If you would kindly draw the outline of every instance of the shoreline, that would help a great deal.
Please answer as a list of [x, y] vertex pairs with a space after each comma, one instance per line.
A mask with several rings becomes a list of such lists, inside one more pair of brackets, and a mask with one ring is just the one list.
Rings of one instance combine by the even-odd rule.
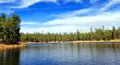
[[56, 41], [44, 42], [19, 42], [19, 44], [8, 44], [10, 45], [4, 44], [0, 44], [0, 50], [3, 50], [16, 48], [25, 47], [27, 43], [28, 44], [38, 44], [49, 43], [53, 44], [51, 43], [80, 43], [87, 42], [87, 43], [91, 42], [89, 43], [94, 42], [116, 42], [120, 43], [120, 40], [116, 39], [118, 40], [108, 40], [104, 41], [106, 40], [102, 40], [96, 41], [98, 40], [86, 41], [88, 40], [82, 41], [59, 41], [61, 42], [58, 41], [54, 42]]
[[76, 43], [77, 42], [120, 42], [120, 40], [100, 40], [98, 41], [95, 40], [91, 41], [72, 41]]
[[19, 43], [23, 45], [28, 44], [35, 44], [48, 43], [76, 43], [89, 42], [120, 42], [120, 40], [105, 40], [107, 41], [103, 40], [98, 40], [100, 41], [94, 40], [90, 41], [84, 40], [86, 41], [55, 41], [43, 42], [21, 42]]

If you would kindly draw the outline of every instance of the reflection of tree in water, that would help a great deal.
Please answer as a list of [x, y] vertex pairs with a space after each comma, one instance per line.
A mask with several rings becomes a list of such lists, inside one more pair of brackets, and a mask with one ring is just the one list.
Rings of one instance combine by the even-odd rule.
[[6, 50], [0, 51], [0, 65], [19, 65], [19, 49], [8, 49], [10, 50]]

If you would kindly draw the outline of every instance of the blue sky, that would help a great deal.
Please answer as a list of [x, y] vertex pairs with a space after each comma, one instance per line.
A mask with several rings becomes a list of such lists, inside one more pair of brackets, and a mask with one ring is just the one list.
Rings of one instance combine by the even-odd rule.
[[21, 17], [21, 32], [27, 33], [42, 32], [58, 33], [69, 32], [76, 32], [76, 30], [79, 30], [81, 32], [88, 32], [90, 28], [90, 27], [95, 28], [102, 27], [100, 26], [105, 26], [105, 28], [110, 29], [113, 27], [111, 26], [120, 27], [120, 0], [0, 0], [0, 13], [5, 12], [7, 16], [10, 16], [13, 12]]

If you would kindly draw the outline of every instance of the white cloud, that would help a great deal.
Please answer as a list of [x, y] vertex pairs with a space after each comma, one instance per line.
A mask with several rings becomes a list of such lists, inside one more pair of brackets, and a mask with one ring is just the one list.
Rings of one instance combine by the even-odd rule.
[[22, 28], [21, 32], [24, 31], [26, 33], [30, 32], [29, 33], [39, 32], [43, 32], [48, 33], [46, 32], [54, 33], [52, 32], [57, 33], [63, 32], [61, 33], [68, 31], [66, 32], [71, 32], [72, 29], [72, 32], [77, 32], [75, 31], [79, 28], [76, 26], [71, 26], [67, 25], [69, 26], [65, 25], [63, 26], [57, 26], [49, 27], [45, 27], [31, 28]]
[[[107, 28], [112, 28], [110, 27], [114, 26], [118, 27], [120, 24], [120, 20], [119, 22], [120, 16], [120, 11], [116, 12], [106, 12], [95, 15], [87, 16], [83, 16], [79, 17], [77, 16], [71, 17], [67, 17], [63, 19], [56, 19], [51, 21], [45, 22], [47, 23], [43, 23], [39, 26], [41, 27], [33, 28], [35, 27], [31, 28], [27, 27], [29, 28], [23, 28], [22, 27], [21, 32], [24, 31], [25, 33], [28, 32], [32, 33], [35, 32], [39, 32], [43, 31], [44, 32], [48, 32], [52, 33], [55, 32], [53, 33], [68, 32], [75, 32], [77, 29], [81, 31], [82, 32], [88, 32], [90, 27], [96, 28], [97, 27], [105, 26]], [[37, 24], [39, 24], [38, 22]]]
[[20, 1], [18, 6], [13, 6], [10, 8], [24, 8], [29, 7], [29, 6], [34, 4], [40, 1], [41, 0], [22, 0]]
[[83, 1], [81, 0], [63, 0], [65, 4], [66, 3], [71, 2], [81, 3]]
[[[14, 6], [10, 6], [10, 8], [26, 8], [30, 6], [36, 4], [34, 3], [43, 2], [52, 2], [58, 4], [58, 1], [60, 0], [0, 0], [0, 3], [11, 3], [11, 2], [18, 5]], [[82, 0], [63, 0], [64, 3], [67, 3], [72, 1], [73, 2], [77, 2], [75, 3], [82, 2]]]
[[32, 22], [21, 22], [21, 25], [34, 25], [38, 23]]
[[[119, 22], [120, 16], [120, 11], [112, 12], [103, 12], [105, 11], [110, 8], [110, 7], [115, 5], [119, 3], [120, 3], [120, 0], [110, 0], [109, 3], [105, 4], [104, 7], [100, 8], [98, 9], [98, 8], [90, 8], [79, 10], [69, 12], [62, 14], [58, 14], [58, 18], [44, 23], [34, 22], [22, 22], [21, 25], [22, 25], [21, 28], [21, 32], [26, 32], [24, 33], [31, 32], [29, 33], [38, 32], [48, 32], [52, 33], [55, 32], [53, 33], [68, 32], [75, 32], [77, 29], [81, 31], [81, 32], [85, 32], [89, 31], [89, 28], [92, 27], [98, 27], [105, 26], [107, 28], [114, 26], [118, 27], [120, 24], [120, 20]], [[59, 1], [57, 0], [20, 0], [20, 3], [19, 1], [18, 6], [12, 6], [12, 8], [26, 8], [32, 5], [33, 5], [38, 2], [52, 2], [56, 3]], [[0, 0], [0, 3], [16, 2], [16, 0]], [[78, 2], [82, 2], [82, 0], [62, 0], [67, 3], [68, 2], [74, 1], [78, 3]], [[98, 1], [99, 0], [90, 0], [91, 3], [94, 3]], [[10, 10], [6, 10], [7, 13], [8, 11], [8, 14], [14, 12]], [[83, 14], [87, 14], [87, 16], [77, 16], [80, 15], [85, 15]], [[100, 9], [100, 13], [99, 10]], [[1, 13], [1, 9], [0, 11]]]
[[15, 0], [0, 0], [0, 3], [10, 3], [15, 2]]
[[104, 11], [108, 10], [111, 6], [113, 6], [117, 4], [120, 4], [120, 0], [110, 0], [106, 5], [105, 3], [104, 7], [102, 7], [100, 11]]
[[88, 14], [86, 15], [91, 14], [93, 13], [91, 12], [96, 13], [98, 13], [95, 11], [99, 9], [96, 8], [87, 8], [83, 9], [72, 11], [65, 13], [57, 15], [52, 15], [59, 18], [70, 17], [72, 17], [80, 15], [83, 15]]
[[[26, 8], [30, 6], [36, 4], [34, 3], [43, 2], [52, 2], [58, 4], [58, 1], [60, 0], [20, 0], [19, 4], [18, 2], [16, 2], [20, 5], [16, 6], [12, 6], [9, 8]], [[63, 0], [64, 3], [67, 3], [73, 1], [74, 2], [78, 2], [76, 3], [81, 2], [83, 1], [79, 0]]]
[[26, 8], [36, 3], [41, 2], [52, 2], [56, 3], [58, 1], [56, 0], [0, 0], [0, 3], [7, 3], [18, 4], [14, 6], [12, 5], [8, 6], [11, 8]]
[[[108, 13], [105, 12], [103, 13], [101, 13], [97, 15], [85, 16], [80, 17], [76, 16], [72, 17], [67, 17], [63, 19], [56, 19], [52, 21], [46, 23], [44, 23], [49, 25], [52, 24], [50, 25], [54, 24], [52, 25], [58, 24], [56, 25], [60, 24], [64, 24], [71, 25], [69, 24], [74, 25], [75, 25], [83, 23], [92, 23], [96, 22], [94, 23], [98, 22], [102, 22], [100, 23], [104, 22], [102, 23], [107, 22], [112, 22], [119, 21], [120, 16], [120, 12], [116, 12], [112, 13], [113, 12], [106, 12]], [[113, 14], [114, 14], [114, 15], [113, 16]]]
[[22, 0], [21, 3], [21, 5], [17, 7], [20, 8], [25, 8], [36, 3], [40, 1], [41, 0]]
[[[58, 1], [56, 0], [0, 0], [0, 8], [0, 13], [3, 12], [9, 15], [10, 14], [14, 12], [13, 7], [14, 9], [19, 8], [26, 8], [30, 6], [36, 4], [34, 3], [43, 2], [52, 2], [56, 3]], [[1, 5], [2, 4], [4, 3], [9, 3], [6, 5]], [[12, 9], [11, 10], [11, 8], [12, 8]]]

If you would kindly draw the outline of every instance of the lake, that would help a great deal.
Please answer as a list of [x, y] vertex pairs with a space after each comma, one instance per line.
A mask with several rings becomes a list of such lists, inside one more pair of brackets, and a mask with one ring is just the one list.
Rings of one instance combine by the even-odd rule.
[[102, 43], [98, 42], [100, 43], [87, 43], [83, 42], [85, 43], [60, 43], [46, 44], [48, 43], [40, 44], [29, 44], [25, 47], [22, 48], [12, 49], [1, 51], [0, 52], [0, 65], [120, 65], [120, 43], [112, 43], [112, 42], [110, 43], [106, 42]]

